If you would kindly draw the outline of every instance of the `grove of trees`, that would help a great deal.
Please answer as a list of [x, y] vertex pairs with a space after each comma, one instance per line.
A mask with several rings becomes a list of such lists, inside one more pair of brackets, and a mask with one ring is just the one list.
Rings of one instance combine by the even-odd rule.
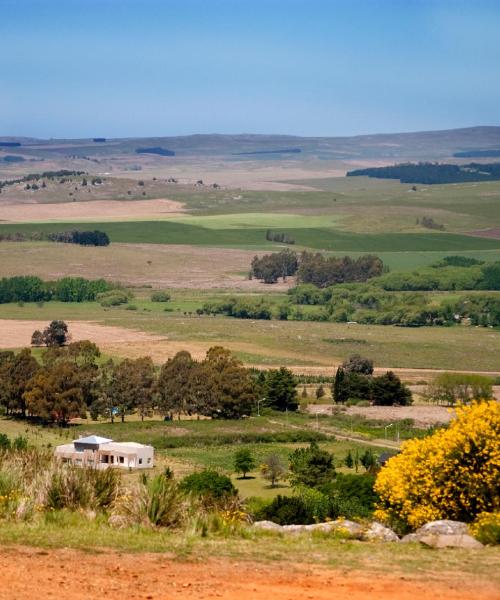
[[367, 401], [376, 405], [386, 406], [399, 405], [405, 406], [412, 403], [412, 395], [408, 387], [403, 384], [398, 376], [393, 371], [388, 371], [384, 374], [379, 376], [373, 376], [373, 361], [354, 354], [337, 369], [334, 382], [332, 386], [332, 395], [335, 402], [340, 404], [351, 403], [355, 404], [361, 401]]

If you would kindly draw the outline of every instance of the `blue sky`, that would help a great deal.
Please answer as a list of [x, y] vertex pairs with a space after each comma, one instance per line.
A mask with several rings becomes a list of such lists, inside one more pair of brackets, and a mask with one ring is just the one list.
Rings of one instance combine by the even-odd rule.
[[178, 135], [194, 133], [285, 133], [301, 135], [337, 135], [439, 129], [487, 124], [500, 125], [500, 0], [342, 0], [0, 0], [0, 134], [45, 137], [131, 136]]

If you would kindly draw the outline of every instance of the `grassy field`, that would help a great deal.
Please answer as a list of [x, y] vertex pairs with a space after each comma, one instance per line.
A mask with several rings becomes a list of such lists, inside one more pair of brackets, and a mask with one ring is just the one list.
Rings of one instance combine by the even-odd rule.
[[[322, 250], [334, 250], [348, 252], [404, 252], [443, 251], [458, 253], [463, 251], [500, 249], [500, 240], [468, 236], [445, 232], [393, 233], [358, 233], [325, 227], [295, 227], [292, 232], [297, 246]], [[112, 242], [140, 244], [149, 243], [241, 248], [269, 249], [281, 247], [266, 241], [267, 227], [220, 228], [208, 227], [170, 220], [155, 221], [92, 222], [92, 228], [107, 232]], [[0, 233], [19, 232], [29, 234], [35, 232], [53, 232], [83, 228], [82, 224], [77, 222], [68, 223], [29, 223], [0, 225]]]
[[447, 328], [439, 327], [410, 328], [332, 323], [288, 321], [258, 321], [234, 319], [222, 317], [199, 317], [182, 314], [192, 309], [204, 299], [217, 297], [216, 293], [198, 294], [190, 298], [189, 293], [182, 293], [178, 297], [174, 291], [172, 303], [173, 312], [165, 312], [163, 304], [138, 299], [133, 301], [139, 309], [131, 312], [122, 307], [110, 309], [103, 308], [97, 303], [67, 303], [49, 302], [40, 307], [31, 303], [20, 306], [13, 304], [0, 305], [0, 319], [48, 321], [57, 319], [90, 321], [163, 336], [167, 339], [153, 343], [119, 344], [101, 345], [108, 354], [132, 356], [151, 354], [156, 362], [162, 362], [169, 355], [168, 348], [185, 349], [195, 353], [203, 352], [213, 345], [223, 345], [235, 352], [249, 364], [330, 366], [333, 372], [334, 366], [354, 353], [361, 353], [373, 359], [378, 367], [496, 371], [499, 367], [497, 358], [500, 353], [500, 333], [492, 329], [455, 326]]

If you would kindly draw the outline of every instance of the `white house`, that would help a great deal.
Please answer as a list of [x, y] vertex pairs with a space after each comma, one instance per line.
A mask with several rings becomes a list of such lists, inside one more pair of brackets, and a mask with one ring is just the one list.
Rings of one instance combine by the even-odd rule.
[[152, 446], [131, 442], [114, 442], [113, 440], [92, 435], [88, 437], [81, 438], [71, 443], [57, 446], [55, 450], [55, 457], [63, 461], [79, 466], [85, 466], [103, 469], [110, 467], [141, 469], [154, 467], [154, 450]]

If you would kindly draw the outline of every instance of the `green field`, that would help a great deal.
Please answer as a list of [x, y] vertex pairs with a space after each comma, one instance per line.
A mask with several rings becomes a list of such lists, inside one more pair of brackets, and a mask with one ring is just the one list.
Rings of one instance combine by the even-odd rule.
[[[380, 233], [364, 234], [317, 227], [295, 227], [292, 234], [297, 246], [326, 250], [335, 250], [347, 252], [375, 252], [444, 251], [456, 253], [463, 251], [500, 249], [500, 240], [438, 232], [428, 233]], [[267, 228], [253, 227], [238, 228], [234, 227], [217, 229], [211, 221], [211, 228], [177, 222], [171, 221], [145, 221], [93, 222], [91, 227], [107, 232], [112, 242], [133, 243], [177, 244], [238, 248], [268, 249], [280, 246], [266, 241]], [[25, 233], [41, 232], [45, 233], [84, 228], [82, 224], [77, 222], [37, 223], [0, 225], [0, 233], [18, 232]]]
[[[48, 321], [53, 319], [84, 320], [167, 336], [164, 346], [168, 350], [168, 340], [191, 351], [203, 350], [212, 345], [225, 345], [250, 364], [316, 365], [331, 368], [354, 353], [361, 353], [374, 360], [377, 367], [494, 371], [499, 370], [500, 338], [498, 331], [486, 328], [460, 327], [429, 327], [411, 328], [369, 325], [350, 325], [341, 323], [293, 321], [255, 321], [222, 317], [192, 316], [183, 314], [187, 309], [192, 310], [205, 299], [217, 297], [213, 292], [190, 299], [190, 291], [177, 295], [174, 290], [172, 304], [173, 312], [165, 312], [162, 304], [138, 299], [132, 301], [138, 306], [138, 311], [129, 311], [122, 307], [107, 309], [96, 303], [69, 303], [49, 302], [40, 307], [33, 303], [0, 305], [0, 319], [12, 319]], [[142, 343], [135, 348], [135, 355], [143, 355], [153, 350], [159, 353], [153, 357], [158, 361], [162, 361], [161, 345], [151, 348]]]

